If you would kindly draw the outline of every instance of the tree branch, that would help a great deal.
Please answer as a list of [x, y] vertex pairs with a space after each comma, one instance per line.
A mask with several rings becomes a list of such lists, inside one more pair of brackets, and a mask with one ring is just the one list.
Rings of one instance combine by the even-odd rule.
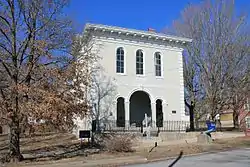
[[5, 45], [0, 43], [0, 47], [4, 49], [4, 51], [6, 51], [11, 57], [12, 55], [11, 51], [9, 51]]
[[11, 41], [7, 35], [1, 27], [0, 26], [0, 31], [4, 36], [9, 43], [11, 44]]

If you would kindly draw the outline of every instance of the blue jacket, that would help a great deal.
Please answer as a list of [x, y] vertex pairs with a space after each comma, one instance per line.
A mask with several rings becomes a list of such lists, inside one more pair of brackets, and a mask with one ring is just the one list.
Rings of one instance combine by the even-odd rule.
[[214, 122], [209, 121], [208, 123], [207, 121], [207, 127], [209, 131], [215, 131], [216, 130], [216, 126]]

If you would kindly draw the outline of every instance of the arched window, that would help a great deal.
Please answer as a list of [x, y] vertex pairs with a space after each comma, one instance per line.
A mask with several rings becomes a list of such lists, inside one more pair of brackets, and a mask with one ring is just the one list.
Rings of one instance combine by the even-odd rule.
[[162, 100], [158, 99], [156, 101], [156, 126], [159, 127], [163, 127], [163, 111], [162, 104]]
[[155, 75], [158, 76], [162, 76], [162, 71], [161, 62], [162, 64], [161, 59], [161, 54], [158, 52], [156, 52], [154, 56], [155, 62]]
[[124, 49], [121, 47], [119, 47], [116, 52], [116, 72], [119, 73], [124, 73]]
[[141, 75], [145, 74], [144, 73], [144, 68], [143, 70], [144, 66], [143, 68], [144, 65], [143, 54], [142, 50], [137, 50], [136, 53], [136, 74]]

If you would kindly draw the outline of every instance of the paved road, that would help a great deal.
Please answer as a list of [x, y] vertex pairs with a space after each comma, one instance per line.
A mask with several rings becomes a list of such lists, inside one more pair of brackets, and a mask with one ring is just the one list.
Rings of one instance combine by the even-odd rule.
[[[250, 149], [240, 149], [242, 150], [237, 150], [224, 152], [209, 154], [197, 155], [199, 156], [184, 157], [177, 162], [174, 166], [175, 167], [250, 167]], [[131, 167], [167, 167], [173, 161], [164, 161], [160, 162], [157, 162], [148, 164], [138, 165], [128, 166]]]

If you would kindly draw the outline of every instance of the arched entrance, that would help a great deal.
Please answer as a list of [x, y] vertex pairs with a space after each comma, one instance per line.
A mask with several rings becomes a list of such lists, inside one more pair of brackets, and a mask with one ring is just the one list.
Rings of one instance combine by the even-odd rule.
[[125, 108], [124, 103], [125, 101], [123, 97], [119, 97], [117, 100], [117, 123], [116, 121], [117, 127], [125, 127]]
[[146, 113], [148, 117], [151, 117], [152, 114], [151, 109], [151, 103], [150, 99], [149, 94], [143, 91], [137, 91], [133, 93], [130, 98], [130, 110], [129, 108], [130, 114], [130, 125], [132, 124], [136, 124], [137, 127], [141, 126], [143, 119], [144, 121], [145, 113]]
[[163, 127], [163, 119], [162, 104], [162, 100], [158, 99], [156, 101], [156, 126], [159, 127]]

